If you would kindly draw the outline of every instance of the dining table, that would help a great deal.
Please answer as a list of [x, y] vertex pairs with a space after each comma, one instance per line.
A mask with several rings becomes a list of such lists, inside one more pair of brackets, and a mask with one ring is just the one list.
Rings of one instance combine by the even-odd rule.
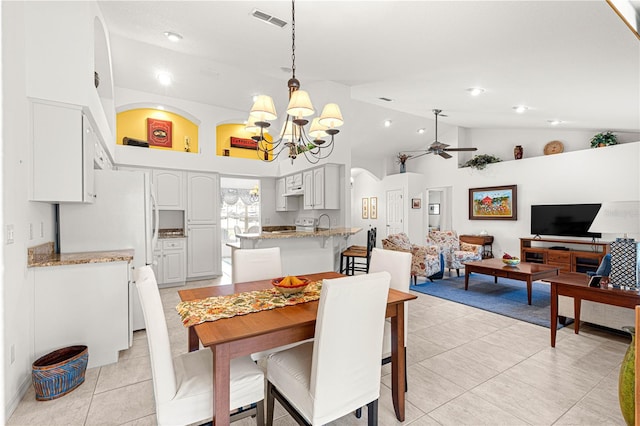
[[[309, 302], [220, 319], [215, 321], [208, 321], [188, 327], [188, 351], [198, 350], [200, 345], [211, 350], [213, 355], [213, 424], [219, 426], [230, 425], [230, 359], [309, 339], [314, 337], [318, 305], [318, 300]], [[404, 342], [405, 324], [404, 305], [407, 301], [417, 299], [414, 295], [390, 288], [385, 317], [390, 318], [392, 345], [391, 367], [392, 373], [392, 397], [396, 417], [400, 422], [405, 420], [405, 376], [406, 362]], [[199, 300], [211, 297], [232, 295], [257, 290], [272, 288], [271, 279], [248, 282], [188, 289], [178, 291], [182, 302]], [[332, 271], [304, 275], [311, 281], [344, 277], [345, 275]]]

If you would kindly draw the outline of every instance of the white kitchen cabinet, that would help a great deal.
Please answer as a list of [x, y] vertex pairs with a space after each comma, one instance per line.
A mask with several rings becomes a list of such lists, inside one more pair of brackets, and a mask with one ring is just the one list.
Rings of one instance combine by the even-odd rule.
[[130, 262], [118, 262], [92, 263], [34, 268], [35, 291], [34, 296], [34, 358], [38, 358], [54, 350], [71, 345], [87, 345], [89, 353], [88, 368], [118, 362], [119, 351], [129, 349], [129, 296]]
[[340, 178], [338, 165], [326, 165], [324, 166], [308, 170], [303, 173], [303, 208], [306, 210], [340, 209]]
[[[285, 193], [287, 193], [287, 188], [289, 188], [287, 181], [290, 177], [284, 178], [284, 177], [276, 180], [276, 211], [294, 211], [298, 210], [298, 199], [301, 197], [291, 196], [284, 196]], [[300, 182], [302, 179], [302, 175], [298, 174], [300, 177]]]
[[167, 286], [183, 285], [186, 280], [186, 238], [171, 238], [159, 240], [158, 245], [159, 250], [154, 250], [154, 272], [159, 286]]
[[154, 169], [152, 175], [153, 184], [155, 193], [156, 204], [158, 209], [173, 210], [184, 210], [186, 206], [185, 197], [186, 199], [185, 180], [185, 172], [181, 171]]
[[217, 224], [209, 224], [207, 225], [190, 225], [187, 229], [187, 249], [188, 253], [187, 266], [187, 277], [190, 279], [208, 277], [221, 274], [220, 243], [218, 228]]
[[297, 174], [290, 175], [285, 177], [286, 183], [286, 193], [293, 193], [300, 192], [302, 188], [302, 173], [295, 173]]
[[31, 200], [51, 202], [79, 202], [90, 203], [94, 201], [94, 159], [95, 147], [99, 142], [91, 124], [79, 107], [35, 100], [31, 102], [32, 138], [32, 173]]
[[220, 207], [218, 192], [218, 174], [187, 172], [187, 224], [206, 224], [217, 223]]

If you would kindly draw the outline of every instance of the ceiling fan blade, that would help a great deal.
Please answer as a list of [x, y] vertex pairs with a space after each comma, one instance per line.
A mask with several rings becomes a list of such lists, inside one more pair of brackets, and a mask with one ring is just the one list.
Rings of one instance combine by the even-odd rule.
[[447, 159], [452, 158], [452, 156], [443, 151], [438, 154], [439, 155], [444, 158]]
[[475, 151], [478, 149], [476, 148], [444, 148], [444, 151]]
[[421, 157], [430, 153], [431, 152], [425, 151], [424, 150], [421, 154], [415, 155], [408, 158], [408, 160], [411, 159], [413, 159]]

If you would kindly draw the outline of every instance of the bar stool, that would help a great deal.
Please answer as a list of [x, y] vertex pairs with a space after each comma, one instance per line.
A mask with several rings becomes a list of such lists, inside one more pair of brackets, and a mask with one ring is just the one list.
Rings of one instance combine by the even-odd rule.
[[371, 228], [367, 234], [367, 246], [360, 246], [354, 245], [347, 248], [341, 253], [340, 266], [340, 272], [349, 275], [355, 275], [355, 271], [368, 273], [372, 249], [376, 246], [376, 228]]

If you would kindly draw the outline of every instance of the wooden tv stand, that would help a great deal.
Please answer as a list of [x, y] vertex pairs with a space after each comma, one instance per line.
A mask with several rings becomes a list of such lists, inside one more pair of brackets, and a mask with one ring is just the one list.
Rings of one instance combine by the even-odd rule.
[[[547, 239], [545, 238], [520, 238], [520, 256], [522, 261], [530, 263], [536, 263], [553, 265], [559, 267], [561, 272], [576, 272], [583, 273], [596, 271], [603, 257], [610, 252], [610, 244], [607, 242], [595, 242], [579, 240]], [[579, 246], [584, 247], [584, 250], [574, 248], [570, 246]]]

